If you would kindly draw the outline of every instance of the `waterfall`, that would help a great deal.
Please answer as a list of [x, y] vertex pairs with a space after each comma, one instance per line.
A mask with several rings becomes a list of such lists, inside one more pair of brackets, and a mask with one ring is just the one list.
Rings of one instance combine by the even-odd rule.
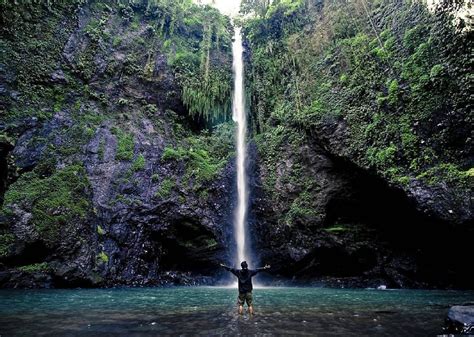
[[234, 234], [237, 246], [237, 254], [235, 258], [239, 267], [241, 261], [248, 259], [248, 241], [246, 238], [246, 222], [248, 202], [247, 174], [246, 171], [247, 152], [246, 141], [246, 130], [247, 126], [246, 119], [244, 91], [244, 78], [243, 55], [243, 49], [241, 31], [241, 27], [235, 27], [235, 33], [232, 47], [233, 57], [234, 86], [233, 101], [233, 120], [237, 123], [236, 138], [236, 143], [237, 155], [236, 159], [237, 177], [237, 188], [238, 194], [237, 207], [234, 213]]

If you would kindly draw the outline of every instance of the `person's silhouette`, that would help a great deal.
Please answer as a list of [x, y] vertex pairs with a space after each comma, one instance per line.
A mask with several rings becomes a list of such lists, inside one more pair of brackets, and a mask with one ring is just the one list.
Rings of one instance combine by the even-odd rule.
[[270, 265], [265, 265], [264, 267], [253, 270], [248, 269], [248, 265], [246, 261], [243, 261], [241, 264], [242, 269], [236, 269], [226, 266], [221, 263], [220, 265], [227, 270], [233, 273], [238, 279], [238, 288], [239, 292], [238, 299], [238, 310], [239, 314], [243, 314], [243, 308], [245, 301], [247, 304], [249, 309], [249, 313], [252, 314], [254, 313], [253, 306], [252, 292], [253, 288], [252, 281], [252, 277], [256, 275], [259, 272], [270, 268]]

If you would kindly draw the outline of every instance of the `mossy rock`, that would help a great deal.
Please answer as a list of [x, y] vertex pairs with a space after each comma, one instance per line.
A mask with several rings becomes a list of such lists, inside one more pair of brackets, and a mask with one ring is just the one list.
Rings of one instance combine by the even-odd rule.
[[5, 195], [5, 207], [7, 211], [12, 212], [14, 205], [30, 211], [32, 215], [31, 221], [43, 241], [49, 245], [53, 245], [57, 243], [61, 240], [61, 233], [75, 224], [81, 223], [85, 220], [90, 208], [90, 203], [87, 194], [89, 188], [89, 184], [85, 170], [81, 165], [71, 165], [56, 171], [49, 176], [43, 177], [38, 174], [37, 170], [21, 175], [19, 179], [8, 189]]

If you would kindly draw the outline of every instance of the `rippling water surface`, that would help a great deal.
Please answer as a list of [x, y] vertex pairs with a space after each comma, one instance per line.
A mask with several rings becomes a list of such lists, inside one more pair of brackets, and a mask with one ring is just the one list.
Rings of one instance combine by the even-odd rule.
[[224, 334], [261, 335], [362, 336], [434, 336], [441, 333], [445, 315], [450, 305], [459, 304], [474, 300], [474, 292], [415, 290], [388, 290], [384, 291], [353, 289], [349, 290], [320, 288], [262, 288], [254, 290], [255, 314], [252, 318], [246, 312], [242, 317], [236, 314], [236, 289], [212, 287], [180, 287], [176, 288], [136, 288], [57, 290], [0, 290], [0, 336], [55, 335], [84, 336], [109, 335], [137, 336], [176, 335], [220, 335]]

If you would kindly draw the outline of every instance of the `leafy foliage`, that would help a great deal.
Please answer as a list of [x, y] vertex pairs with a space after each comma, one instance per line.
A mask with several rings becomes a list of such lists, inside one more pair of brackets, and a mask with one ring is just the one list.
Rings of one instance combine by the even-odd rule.
[[[310, 1], [276, 1], [266, 9], [265, 15], [248, 19], [245, 24], [245, 32], [251, 51], [251, 66], [248, 74], [250, 85], [254, 131], [271, 137], [274, 128], [282, 126], [297, 133], [303, 130], [315, 132], [333, 129], [329, 125], [339, 124], [347, 127], [343, 144], [339, 144], [340, 153], [349, 157], [363, 167], [375, 169], [394, 183], [407, 182], [406, 176], [427, 178], [423, 173], [441, 165], [456, 168], [450, 172], [461, 172], [470, 168], [466, 156], [469, 146], [466, 140], [470, 132], [466, 124], [472, 125], [472, 115], [468, 113], [469, 95], [466, 90], [472, 81], [468, 70], [471, 66], [469, 48], [472, 44], [472, 32], [458, 33], [447, 10], [431, 14], [422, 3], [379, 1], [360, 1], [348, 2], [343, 0], [316, 4]], [[465, 184], [465, 175], [436, 171], [453, 184]], [[262, 153], [270, 152], [271, 147], [263, 146]]]
[[128, 161], [132, 160], [134, 153], [134, 139], [133, 135], [127, 133], [119, 128], [112, 129], [117, 139], [117, 146], [115, 159], [119, 160]]
[[232, 154], [231, 150], [233, 147], [233, 126], [229, 123], [225, 123], [217, 126], [212, 133], [205, 131], [198, 135], [189, 136], [181, 141], [181, 144], [175, 147], [165, 147], [161, 158], [164, 163], [168, 163], [172, 165], [182, 165], [184, 170], [183, 175], [184, 182], [189, 182], [194, 190], [199, 190], [205, 185], [210, 183], [216, 180]]
[[276, 208], [276, 213], [280, 214], [278, 222], [282, 225], [295, 227], [302, 223], [309, 225], [320, 213], [314, 196], [321, 188], [320, 184], [308, 170], [310, 158], [306, 155], [305, 148], [309, 140], [304, 133], [296, 132], [290, 128], [280, 125], [258, 135], [255, 139], [260, 154], [262, 183], [266, 194]]
[[14, 205], [20, 206], [31, 210], [32, 217], [31, 221], [40, 235], [43, 241], [49, 245], [54, 245], [61, 237], [61, 232], [76, 222], [86, 218], [89, 208], [89, 202], [86, 195], [89, 185], [84, 168], [79, 165], [71, 165], [54, 172], [52, 175], [44, 177], [39, 173], [40, 167], [31, 172], [23, 174], [15, 183], [11, 185], [5, 195], [5, 212], [10, 213]]
[[182, 88], [181, 96], [184, 103], [188, 108], [191, 115], [213, 121], [226, 120], [230, 111], [231, 85], [232, 79], [230, 58], [231, 48], [231, 27], [229, 19], [222, 15], [215, 9], [209, 6], [199, 6], [192, 3], [192, 1], [180, 0], [182, 1], [149, 1], [146, 10], [145, 15], [156, 20], [157, 24], [155, 28], [159, 35], [165, 40], [163, 46], [168, 56], [168, 62], [174, 69], [176, 77]]

